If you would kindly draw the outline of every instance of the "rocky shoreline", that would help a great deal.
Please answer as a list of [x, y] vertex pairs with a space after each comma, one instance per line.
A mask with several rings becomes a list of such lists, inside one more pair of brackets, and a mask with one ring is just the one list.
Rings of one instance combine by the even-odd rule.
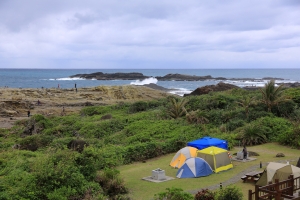
[[177, 74], [168, 74], [164, 76], [154, 76], [156, 77], [148, 76], [143, 75], [145, 74], [135, 72], [129, 73], [109, 73], [95, 72], [97, 73], [83, 74], [78, 74], [70, 76], [70, 78], [94, 79], [97, 80], [143, 80], [149, 78], [155, 78], [159, 81], [197, 81], [214, 80], [218, 80], [223, 81], [227, 80], [240, 81], [252, 81], [273, 80], [285, 80], [282, 78], [268, 77], [260, 78], [262, 79], [248, 78], [236, 78], [214, 77], [210, 76], [212, 75], [200, 76], [193, 75]]
[[28, 119], [28, 111], [30, 111], [30, 115], [40, 114], [46, 116], [57, 116], [66, 115], [79, 112], [83, 107], [97, 105], [108, 105], [129, 102], [154, 100], [173, 95], [167, 92], [168, 90], [154, 84], [150, 84], [146, 86], [124, 85], [126, 86], [100, 86], [88, 88], [64, 89], [53, 88], [49, 89], [46, 88], [42, 89], [26, 88], [22, 89], [18, 88], [0, 88], [0, 128], [11, 128], [16, 121], [24, 119]]

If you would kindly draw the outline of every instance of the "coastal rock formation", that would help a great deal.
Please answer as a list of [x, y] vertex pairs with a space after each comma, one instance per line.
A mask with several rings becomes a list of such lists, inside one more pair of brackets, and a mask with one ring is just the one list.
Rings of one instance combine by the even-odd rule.
[[[168, 74], [164, 76], [159, 76], [153, 77], [160, 81], [194, 81], [215, 80], [219, 80], [223, 81], [224, 80], [245, 81], [255, 81], [270, 80], [274, 79], [275, 80], [285, 80], [281, 78], [265, 77], [261, 79], [249, 78], [233, 78], [217, 77], [213, 77], [210, 75], [203, 76], [189, 75], [174, 73], [176, 74]], [[136, 72], [126, 73], [109, 73], [95, 72], [97, 73], [85, 74], [78, 74], [70, 76], [70, 78], [80, 78], [87, 79], [106, 80], [142, 80], [152, 77], [150, 76], [146, 76], [141, 73]]]
[[290, 87], [295, 88], [296, 87], [300, 87], [300, 83], [298, 82], [294, 82], [296, 83], [284, 83], [283, 85], [286, 87]]
[[222, 82], [220, 82], [216, 85], [209, 85], [202, 87], [200, 87], [195, 90], [189, 94], [185, 94], [184, 96], [195, 95], [199, 95], [208, 94], [210, 92], [214, 91], [214, 92], [218, 91], [222, 91], [229, 90], [234, 88], [238, 88], [240, 87], [231, 84], [227, 84]]
[[149, 76], [145, 76], [141, 73], [135, 73], [137, 72], [129, 73], [109, 73], [95, 72], [97, 73], [85, 74], [78, 74], [70, 76], [72, 78], [81, 78], [88, 79], [105, 80], [142, 80], [147, 78], [151, 78]]
[[158, 80], [163, 81], [184, 81], [182, 80], [187, 81], [198, 81], [210, 79], [215, 79], [209, 75], [207, 76], [196, 76], [180, 74], [168, 74], [162, 77], [160, 76], [154, 77]]

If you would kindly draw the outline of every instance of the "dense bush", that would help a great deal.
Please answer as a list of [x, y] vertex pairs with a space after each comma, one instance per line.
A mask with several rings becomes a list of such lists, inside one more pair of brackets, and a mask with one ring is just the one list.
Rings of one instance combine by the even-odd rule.
[[278, 142], [284, 145], [286, 145], [291, 146], [295, 148], [299, 148], [300, 146], [300, 126], [299, 122], [294, 124], [292, 129], [288, 130], [281, 134], [277, 137]]
[[104, 192], [104, 194], [115, 199], [123, 199], [126, 197], [122, 197], [122, 195], [127, 194], [129, 191], [127, 187], [125, 185], [123, 179], [122, 180], [119, 176], [120, 172], [118, 171], [119, 170], [106, 168], [98, 174], [95, 179], [95, 180], [102, 188]]
[[285, 101], [280, 103], [275, 107], [272, 108], [272, 112], [275, 114], [277, 115], [275, 116], [282, 117], [287, 117], [291, 115], [291, 113], [293, 113], [296, 108], [297, 107], [295, 102], [291, 100], [287, 100], [289, 101]]
[[90, 107], [86, 107], [81, 110], [81, 115], [90, 116], [97, 115], [101, 115], [107, 113], [108, 113], [114, 108], [111, 106], [88, 106]]
[[268, 141], [267, 137], [260, 126], [258, 126], [251, 124], [247, 124], [246, 126], [241, 129], [237, 138], [238, 139], [240, 140], [242, 145], [246, 145], [248, 146], [262, 144], [267, 142]]
[[18, 149], [26, 150], [35, 151], [39, 149], [39, 148], [43, 148], [50, 144], [53, 141], [54, 137], [55, 136], [41, 135], [31, 135], [33, 136], [28, 136], [24, 138], [19, 141], [20, 148]]
[[[94, 182], [89, 181], [80, 171], [82, 165], [78, 165], [75, 161], [78, 154], [77, 153], [62, 151], [56, 151], [54, 152], [49, 152], [46, 154], [40, 155], [32, 159], [28, 163], [27, 157], [12, 158], [12, 162], [7, 164], [9, 165], [17, 161], [13, 159], [23, 160], [22, 165], [18, 166], [14, 165], [14, 170], [9, 170], [1, 180], [1, 184], [0, 199], [44, 199], [53, 198], [58, 195], [62, 199], [68, 199], [70, 196], [79, 198], [83, 196], [87, 190], [91, 189], [96, 192], [102, 188]], [[10, 198], [5, 198], [6, 196]]]
[[196, 200], [214, 200], [215, 198], [214, 196], [216, 195], [211, 191], [207, 189], [202, 189], [202, 190], [197, 192], [194, 198]]
[[165, 192], [163, 192], [156, 194], [155, 193], [154, 200], [193, 200], [194, 198], [190, 193], [184, 192], [181, 188], [177, 188], [171, 187], [173, 188], [166, 188], [167, 191]]
[[277, 140], [277, 136], [283, 134], [291, 129], [292, 126], [291, 122], [286, 119], [282, 118], [270, 117], [262, 117], [264, 118], [260, 118], [253, 122], [253, 125], [261, 128], [260, 132], [266, 136], [269, 142], [270, 141], [275, 141]]
[[243, 200], [243, 194], [240, 189], [239, 189], [235, 186], [228, 186], [222, 189], [219, 189], [216, 193], [216, 198], [214, 199], [219, 200]]

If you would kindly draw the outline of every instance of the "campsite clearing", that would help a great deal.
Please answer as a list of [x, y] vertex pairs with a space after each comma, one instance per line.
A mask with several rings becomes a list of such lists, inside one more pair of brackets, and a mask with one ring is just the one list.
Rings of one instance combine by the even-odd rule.
[[[239, 162], [233, 161], [234, 168], [232, 169], [218, 173], [214, 173], [206, 177], [180, 179], [175, 177], [178, 169], [173, 169], [169, 164], [175, 154], [171, 154], [148, 160], [145, 163], [139, 162], [128, 165], [121, 166], [117, 168], [120, 172], [126, 184], [130, 190], [132, 199], [137, 200], [143, 200], [152, 199], [154, 195], [160, 192], [165, 192], [165, 189], [173, 187], [180, 188], [186, 191], [193, 191], [198, 190], [222, 183], [230, 179], [237, 187], [241, 188], [244, 195], [244, 199], [247, 199], [247, 194], [249, 189], [254, 189], [254, 183], [243, 183], [239, 174], [251, 167], [259, 171], [259, 165], [262, 161], [265, 167], [267, 162], [285, 161], [290, 161], [291, 164], [295, 164], [299, 158], [299, 150], [283, 146], [276, 143], [269, 143], [267, 144], [247, 147], [249, 151], [252, 151], [258, 153], [257, 159], [251, 162]], [[158, 168], [165, 170], [166, 176], [170, 176], [176, 179], [159, 183], [155, 183], [142, 180], [143, 177], [150, 176], [153, 169], [157, 169]], [[243, 147], [236, 147], [229, 152], [232, 154], [240, 151]], [[283, 153], [287, 156], [285, 158], [275, 157], [277, 153]]]

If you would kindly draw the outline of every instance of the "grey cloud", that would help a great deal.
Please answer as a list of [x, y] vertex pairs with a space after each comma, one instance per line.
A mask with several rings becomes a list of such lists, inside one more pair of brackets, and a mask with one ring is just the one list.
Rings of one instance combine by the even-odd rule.
[[[217, 59], [220, 52], [225, 52], [228, 59], [235, 60], [235, 53], [240, 53], [244, 55], [252, 55], [267, 53], [275, 59], [279, 56], [283, 49], [289, 49], [293, 52], [300, 44], [300, 15], [297, 1], [281, 0], [260, 0], [244, 1], [230, 0], [225, 2], [220, 0], [208, 1], [173, 1], [163, 0], [145, 1], [129, 0], [125, 2], [117, 1], [92, 0], [88, 1], [70, 0], [43, 0], [31, 0], [26, 3], [19, 1], [11, 0], [0, 2], [0, 58], [12, 56], [35, 58], [59, 59], [66, 60], [78, 57], [82, 59], [95, 60], [134, 60], [154, 62], [165, 60], [173, 63], [181, 60], [185, 62], [196, 61], [212, 56]], [[259, 55], [256, 59], [265, 59]], [[293, 59], [299, 58], [292, 54]]]

